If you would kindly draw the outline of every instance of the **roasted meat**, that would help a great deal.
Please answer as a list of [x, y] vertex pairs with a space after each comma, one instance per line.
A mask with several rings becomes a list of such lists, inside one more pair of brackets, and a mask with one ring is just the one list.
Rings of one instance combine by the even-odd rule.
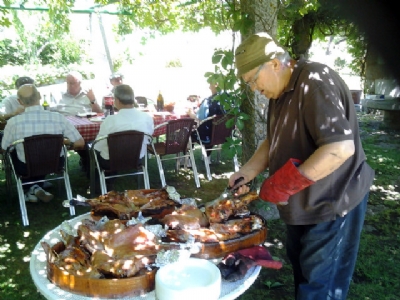
[[[92, 214], [95, 216], [106, 216], [110, 219], [130, 220], [133, 217], [137, 217], [139, 211], [142, 211], [143, 215], [147, 216], [156, 215], [160, 215], [164, 209], [174, 207], [176, 203], [172, 200], [169, 199], [169, 195], [165, 189], [158, 190], [154, 189], [149, 189], [145, 190], [130, 190], [122, 192], [111, 191], [104, 195], [98, 196], [100, 197], [83, 201], [73, 200], [70, 202], [74, 205], [81, 205], [90, 206], [92, 209]], [[163, 213], [163, 215], [170, 212], [168, 211]]]
[[210, 229], [214, 231], [217, 234], [229, 234], [240, 233], [245, 234], [261, 228], [263, 225], [263, 221], [259, 217], [254, 215], [249, 216], [244, 218], [230, 220], [224, 223], [214, 223], [210, 225]]
[[160, 221], [167, 226], [172, 229], [176, 229], [193, 230], [200, 229], [200, 225], [199, 220], [197, 217], [186, 215], [172, 214], [168, 214], [170, 215], [167, 215], [162, 219]]
[[206, 227], [209, 225], [207, 217], [204, 214], [200, 209], [193, 205], [182, 205], [182, 207], [167, 215], [159, 221], [172, 229], [195, 230]]
[[249, 193], [237, 197], [233, 197], [229, 199], [216, 200], [206, 204], [205, 208], [205, 212], [207, 216], [210, 223], [220, 223], [225, 221], [232, 216], [243, 215], [243, 211], [246, 210], [246, 206], [252, 201], [258, 199], [258, 195], [257, 192], [249, 192]]
[[217, 233], [212, 230], [205, 228], [201, 228], [196, 230], [168, 230], [167, 233], [166, 241], [171, 242], [185, 243], [193, 239], [197, 242], [206, 243], [210, 243], [224, 241], [235, 238], [239, 236], [239, 234], [233, 233]]
[[97, 270], [101, 273], [108, 277], [117, 278], [126, 278], [134, 276], [143, 268], [153, 263], [154, 263], [156, 255], [146, 256], [140, 255], [136, 255], [133, 251], [129, 257], [118, 259], [108, 255], [105, 251], [98, 251], [92, 254], [91, 260], [91, 264], [93, 268]]

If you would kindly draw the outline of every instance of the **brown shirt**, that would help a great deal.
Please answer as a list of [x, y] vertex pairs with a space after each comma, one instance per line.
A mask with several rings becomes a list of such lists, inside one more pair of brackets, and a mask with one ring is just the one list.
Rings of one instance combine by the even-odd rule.
[[302, 225], [313, 224], [333, 220], [338, 216], [343, 216], [360, 203], [368, 191], [374, 176], [374, 172], [365, 161], [366, 157], [361, 144], [357, 119], [351, 94], [346, 84], [335, 71], [324, 65], [299, 59], [292, 74], [290, 81], [283, 94], [276, 100], [271, 100], [269, 106], [268, 130], [267, 135], [270, 144], [269, 163], [270, 176], [284, 165], [291, 158], [295, 158], [305, 161], [317, 148], [327, 144], [352, 139], [355, 144], [355, 154], [334, 172], [302, 191], [290, 197], [288, 206], [278, 206], [281, 217], [285, 223], [293, 225]]

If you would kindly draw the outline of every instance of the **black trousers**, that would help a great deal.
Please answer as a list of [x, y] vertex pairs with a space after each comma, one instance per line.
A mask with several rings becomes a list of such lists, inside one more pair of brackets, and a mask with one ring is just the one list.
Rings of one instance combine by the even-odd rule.
[[[28, 173], [27, 169], [27, 165], [18, 158], [16, 150], [15, 150], [11, 152], [11, 157], [14, 167], [15, 171], [18, 175], [25, 176], [21, 179], [22, 183], [33, 181], [45, 180], [45, 175], [43, 176], [26, 177]], [[61, 156], [59, 162], [59, 169], [62, 169], [64, 165], [65, 160], [64, 156]], [[30, 188], [33, 184], [27, 184], [23, 186], [26, 188]], [[42, 187], [43, 186], [43, 182], [41, 182], [36, 184]]]

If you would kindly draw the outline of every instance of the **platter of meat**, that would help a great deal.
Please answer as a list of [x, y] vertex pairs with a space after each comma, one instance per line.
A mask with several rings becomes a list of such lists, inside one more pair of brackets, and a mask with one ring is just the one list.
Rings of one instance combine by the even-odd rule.
[[71, 200], [72, 205], [87, 205], [93, 208], [89, 216], [74, 227], [76, 231], [60, 229], [61, 240], [52, 246], [45, 241], [41, 242], [47, 261], [47, 278], [61, 289], [84, 296], [114, 299], [127, 296], [139, 296], [153, 290], [155, 285], [155, 275], [165, 253], [177, 253], [185, 248], [189, 256], [206, 259], [221, 258], [228, 253], [264, 243], [267, 233], [265, 222], [260, 216], [248, 212], [245, 205], [259, 197], [256, 192], [232, 199], [217, 200], [207, 204], [203, 209], [192, 203], [186, 203], [168, 193], [164, 188], [160, 190], [134, 190], [122, 192], [112, 191], [97, 198], [81, 201]]

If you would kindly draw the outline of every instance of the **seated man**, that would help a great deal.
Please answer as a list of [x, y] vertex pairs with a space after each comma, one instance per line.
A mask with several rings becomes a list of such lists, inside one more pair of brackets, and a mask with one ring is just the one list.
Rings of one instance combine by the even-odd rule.
[[[115, 87], [114, 94], [115, 101], [114, 106], [119, 110], [118, 114], [108, 116], [102, 123], [97, 138], [113, 133], [128, 130], [134, 130], [143, 132], [147, 134], [152, 135], [154, 131], [154, 125], [153, 118], [148, 113], [135, 109], [134, 93], [132, 89], [129, 85], [122, 84]], [[109, 169], [109, 153], [107, 140], [102, 140], [95, 145], [95, 150], [96, 150], [100, 165], [105, 169]], [[147, 140], [142, 144], [141, 157], [143, 157], [145, 153], [147, 145]]]
[[[24, 107], [20, 104], [18, 100], [17, 95], [11, 95], [9, 96], [3, 100], [3, 105], [5, 109], [5, 113], [2, 117], [7, 120], [8, 119], [23, 112], [24, 111]], [[23, 85], [26, 84], [33, 84], [34, 82], [33, 78], [27, 77], [19, 77], [15, 82], [15, 86], [17, 90]]]
[[58, 104], [63, 105], [58, 109], [61, 113], [69, 115], [76, 115], [77, 113], [88, 112], [92, 112], [103, 113], [102, 109], [96, 101], [94, 93], [92, 89], [86, 91], [82, 89], [81, 85], [82, 81], [82, 75], [78, 72], [73, 71], [68, 74], [66, 78], [67, 86], [67, 91], [61, 95], [62, 97]]
[[[67, 91], [64, 93], [62, 93], [62, 97], [59, 102], [58, 111], [63, 114], [68, 115], [75, 115], [79, 113], [88, 112], [92, 112], [102, 113], [103, 111], [99, 104], [96, 101], [94, 93], [92, 89], [86, 90], [88, 91], [83, 90], [81, 85], [82, 81], [82, 76], [79, 72], [71, 71], [66, 77], [67, 87]], [[88, 173], [89, 167], [89, 156], [87, 150], [79, 150], [75, 151], [80, 155], [80, 162], [81, 170]]]
[[[191, 110], [187, 112], [190, 117], [196, 119], [200, 122], [205, 119], [214, 115], [222, 115], [226, 113], [218, 101], [214, 101], [215, 96], [218, 94], [217, 89], [217, 84], [210, 83], [209, 88], [213, 94], [209, 97], [204, 99], [201, 103], [195, 115]], [[200, 140], [207, 150], [213, 147], [206, 145], [210, 143], [212, 131], [212, 119], [198, 126], [197, 131], [199, 132], [200, 138], [195, 131], [192, 134], [192, 141], [197, 142]], [[210, 159], [211, 151], [206, 150], [207, 154], [208, 162], [211, 163]]]
[[[20, 87], [17, 94], [20, 104], [24, 106], [25, 112], [10, 119], [7, 124], [4, 130], [4, 135], [1, 146], [4, 150], [15, 141], [30, 136], [44, 134], [62, 134], [77, 148], [84, 146], [84, 140], [74, 126], [61, 114], [44, 110], [40, 103], [41, 96], [36, 87], [32, 84], [27, 84]], [[25, 195], [25, 201], [30, 202], [38, 202], [38, 199], [47, 202], [53, 199], [53, 195], [43, 190], [39, 184], [29, 186], [24, 186], [29, 188]], [[15, 170], [19, 174], [26, 174], [27, 170], [25, 158], [24, 148], [22, 144], [18, 144], [13, 154], [12, 158]], [[43, 180], [44, 176], [40, 178], [34, 178], [24, 179], [24, 182], [35, 180]]]

